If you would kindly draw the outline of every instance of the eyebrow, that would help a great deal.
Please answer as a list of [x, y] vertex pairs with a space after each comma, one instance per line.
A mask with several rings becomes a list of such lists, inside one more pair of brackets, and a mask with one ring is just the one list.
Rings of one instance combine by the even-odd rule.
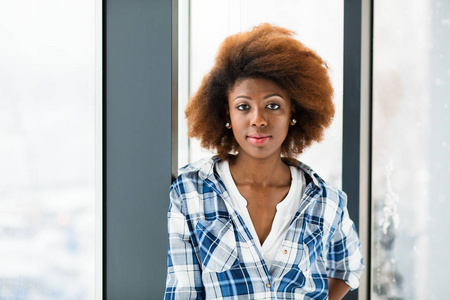
[[[277, 94], [268, 94], [270, 95], [266, 95], [263, 99], [266, 99], [276, 96], [281, 98], [284, 99], [281, 95]], [[247, 99], [251, 101], [252, 101], [252, 98], [247, 96], [241, 95], [239, 96], [238, 96], [232, 101], [236, 101], [238, 98], [242, 98]]]
[[251, 97], [240, 95], [241, 96], [237, 96], [233, 101], [235, 101], [239, 98], [243, 98], [247, 99], [251, 101], [252, 100]]
[[271, 97], [277, 96], [283, 99], [285, 99], [279, 94], [270, 94], [266, 96], [262, 99], [267, 99]]

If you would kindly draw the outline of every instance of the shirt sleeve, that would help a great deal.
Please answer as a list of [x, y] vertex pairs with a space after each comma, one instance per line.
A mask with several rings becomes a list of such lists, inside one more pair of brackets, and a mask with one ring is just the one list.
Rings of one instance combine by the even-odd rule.
[[190, 233], [186, 217], [181, 208], [181, 196], [174, 184], [170, 190], [170, 205], [168, 215], [168, 236], [169, 240], [168, 255], [168, 262], [166, 286], [164, 299], [203, 299], [203, 288], [201, 278], [201, 271], [195, 251], [190, 238]]
[[339, 205], [342, 212], [338, 219], [336, 229], [328, 244], [327, 265], [328, 277], [344, 280], [350, 287], [352, 291], [359, 287], [359, 279], [365, 267], [363, 263], [363, 260], [360, 241], [353, 222], [349, 217], [349, 216], [346, 204], [347, 200], [345, 193], [341, 192]]

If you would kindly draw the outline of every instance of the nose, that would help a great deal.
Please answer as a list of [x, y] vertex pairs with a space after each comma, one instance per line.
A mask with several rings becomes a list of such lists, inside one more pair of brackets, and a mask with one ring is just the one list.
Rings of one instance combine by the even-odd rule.
[[262, 127], [267, 126], [267, 118], [266, 118], [264, 110], [261, 110], [257, 108], [253, 111], [251, 122], [251, 125], [257, 127]]

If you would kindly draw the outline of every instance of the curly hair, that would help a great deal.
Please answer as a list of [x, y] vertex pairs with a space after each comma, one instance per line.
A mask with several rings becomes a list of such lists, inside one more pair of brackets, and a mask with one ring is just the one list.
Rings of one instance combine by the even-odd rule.
[[200, 139], [202, 147], [215, 150], [222, 159], [226, 159], [230, 152], [238, 152], [239, 146], [234, 137], [232, 131], [226, 128], [228, 105], [228, 93], [232, 90], [236, 83], [249, 78], [264, 78], [274, 82], [286, 91], [295, 107], [292, 117], [299, 122], [294, 126], [290, 126], [287, 136], [281, 147], [281, 155], [292, 159], [315, 141], [320, 141], [323, 137], [324, 129], [330, 125], [335, 111], [334, 105], [332, 100], [333, 90], [328, 73], [328, 68], [325, 62], [313, 51], [291, 36], [295, 33], [283, 28], [264, 23], [247, 32], [240, 33], [227, 37], [221, 45], [213, 67], [209, 73], [204, 77], [198, 90], [189, 100], [185, 113], [187, 119], [189, 136]]

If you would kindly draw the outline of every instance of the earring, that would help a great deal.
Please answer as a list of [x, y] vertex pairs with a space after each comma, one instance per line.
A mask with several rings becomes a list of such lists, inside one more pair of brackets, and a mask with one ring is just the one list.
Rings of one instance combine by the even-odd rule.
[[227, 129], [231, 129], [231, 125], [230, 122], [227, 122], [225, 125], [225, 126]]
[[297, 122], [297, 120], [296, 119], [292, 119], [291, 123], [290, 123], [293, 127]]

